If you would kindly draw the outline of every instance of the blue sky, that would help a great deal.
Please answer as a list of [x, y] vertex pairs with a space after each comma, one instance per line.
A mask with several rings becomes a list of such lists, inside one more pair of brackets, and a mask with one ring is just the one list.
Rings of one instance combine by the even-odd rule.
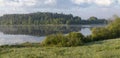
[[24, 13], [39, 12], [55, 12], [59, 13], [72, 14], [76, 16], [76, 15], [81, 17], [83, 18], [87, 18], [91, 16], [95, 16], [99, 18], [111, 18], [114, 14], [115, 16], [115, 14], [120, 16], [120, 0], [0, 0], [0, 15], [9, 14], [20, 13]]

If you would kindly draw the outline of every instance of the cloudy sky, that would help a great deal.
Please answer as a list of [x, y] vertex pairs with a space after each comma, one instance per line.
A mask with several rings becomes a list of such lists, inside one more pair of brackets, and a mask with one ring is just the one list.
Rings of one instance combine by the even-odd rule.
[[7, 14], [22, 13], [40, 12], [56, 12], [61, 13], [72, 14], [76, 16], [77, 14], [77, 16], [81, 16], [83, 18], [87, 18], [91, 16], [95, 16], [101, 18], [109, 18], [116, 14], [117, 15], [119, 15], [120, 17], [120, 0], [0, 0], [0, 15]]

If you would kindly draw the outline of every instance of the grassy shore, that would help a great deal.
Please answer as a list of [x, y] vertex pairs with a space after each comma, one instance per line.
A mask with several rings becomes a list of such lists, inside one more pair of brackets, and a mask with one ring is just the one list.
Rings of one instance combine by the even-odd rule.
[[39, 47], [35, 46], [27, 47], [6, 47], [8, 46], [4, 47], [1, 47], [0, 50], [0, 58], [120, 58], [120, 39], [110, 39], [112, 40], [107, 40], [95, 42], [88, 43], [83, 46], [73, 47]]

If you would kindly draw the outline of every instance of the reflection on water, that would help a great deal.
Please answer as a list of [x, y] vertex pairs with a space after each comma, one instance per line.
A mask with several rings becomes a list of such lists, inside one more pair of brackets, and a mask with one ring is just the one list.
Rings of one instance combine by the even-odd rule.
[[78, 26], [75, 25], [73, 26], [0, 26], [0, 45], [9, 44], [18, 44], [26, 42], [41, 42], [45, 37], [47, 35], [59, 33], [67, 34], [67, 33], [75, 31], [76, 32], [80, 32], [84, 35], [86, 36], [91, 34], [90, 28], [95, 27], [101, 27], [101, 25], [99, 26], [82, 26], [76, 25]]
[[44, 36], [52, 34], [59, 33], [59, 32], [62, 33], [68, 33], [73, 31], [77, 31], [81, 30], [81, 27], [79, 26], [80, 27], [76, 26], [78, 27], [74, 26], [0, 26], [0, 31], [4, 33], [5, 34], [10, 34], [21, 35], [25, 34], [23, 35], [27, 35], [40, 36]]

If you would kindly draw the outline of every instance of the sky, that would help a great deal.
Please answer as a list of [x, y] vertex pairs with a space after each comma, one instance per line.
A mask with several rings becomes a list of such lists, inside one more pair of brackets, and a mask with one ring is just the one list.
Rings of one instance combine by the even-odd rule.
[[50, 12], [57, 13], [55, 12], [59, 13], [72, 14], [75, 16], [79, 16], [85, 19], [86, 18], [88, 18], [92, 16], [95, 16], [99, 18], [110, 18], [114, 15], [116, 15], [120, 16], [120, 0], [0, 0], [0, 16], [4, 15], [5, 14], [11, 14], [22, 13], [26, 13], [41, 12]]

